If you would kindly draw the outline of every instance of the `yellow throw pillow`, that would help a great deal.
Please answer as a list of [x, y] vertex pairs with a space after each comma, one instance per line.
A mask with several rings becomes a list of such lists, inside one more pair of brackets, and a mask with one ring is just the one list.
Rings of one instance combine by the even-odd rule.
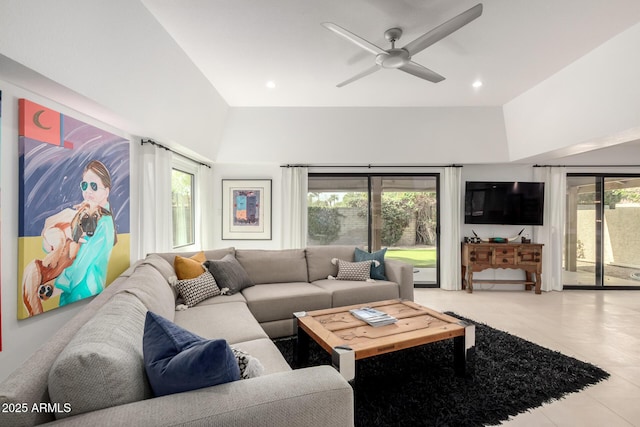
[[174, 266], [178, 280], [186, 280], [195, 278], [201, 275], [205, 270], [201, 263], [206, 262], [206, 257], [203, 251], [202, 251], [189, 258], [178, 256], [175, 257]]

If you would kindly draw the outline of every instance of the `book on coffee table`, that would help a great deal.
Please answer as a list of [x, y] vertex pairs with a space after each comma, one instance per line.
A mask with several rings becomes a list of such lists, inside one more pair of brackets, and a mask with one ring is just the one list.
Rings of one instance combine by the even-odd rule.
[[374, 327], [385, 326], [397, 322], [396, 318], [386, 313], [376, 309], [368, 307], [361, 307], [363, 308], [349, 310], [352, 315], [357, 318], [365, 322]]

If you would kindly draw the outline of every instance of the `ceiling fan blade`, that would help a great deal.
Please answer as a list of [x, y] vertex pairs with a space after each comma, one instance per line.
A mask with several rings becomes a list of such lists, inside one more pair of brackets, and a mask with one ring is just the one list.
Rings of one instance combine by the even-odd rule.
[[335, 85], [339, 88], [344, 86], [357, 80], [375, 72], [379, 70], [380, 66], [376, 64], [372, 67], [354, 76], [349, 79], [342, 82], [337, 85]]
[[483, 10], [483, 5], [480, 3], [437, 27], [414, 40], [403, 47], [412, 56], [461, 28], [480, 16]]
[[322, 24], [322, 25], [340, 36], [350, 41], [360, 47], [374, 54], [379, 54], [385, 52], [383, 49], [356, 35], [345, 29], [341, 27], [336, 24], [330, 22], [326, 22]]
[[445, 79], [446, 78], [435, 72], [412, 61], [398, 68], [405, 72], [420, 78], [430, 81], [430, 82], [437, 83]]

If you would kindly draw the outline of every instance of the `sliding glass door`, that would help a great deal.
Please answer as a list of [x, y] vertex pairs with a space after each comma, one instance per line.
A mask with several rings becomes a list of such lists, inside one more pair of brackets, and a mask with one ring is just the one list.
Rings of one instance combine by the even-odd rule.
[[637, 231], [640, 230], [640, 175], [582, 174], [568, 174], [567, 179], [567, 211], [565, 241], [563, 283], [565, 288], [590, 288], [625, 289], [640, 288], [640, 236]]
[[343, 244], [356, 245], [371, 251], [387, 248], [386, 257], [407, 262], [414, 266], [414, 282], [418, 285], [433, 286], [438, 284], [438, 200], [437, 195], [438, 175], [370, 174], [309, 174], [308, 213], [308, 244], [313, 245]]
[[376, 176], [371, 178], [372, 188], [372, 215], [373, 221], [371, 246], [374, 251], [387, 246], [387, 257], [401, 260], [414, 266], [414, 283], [421, 285], [433, 285], [438, 283], [438, 240], [437, 178], [433, 176]]

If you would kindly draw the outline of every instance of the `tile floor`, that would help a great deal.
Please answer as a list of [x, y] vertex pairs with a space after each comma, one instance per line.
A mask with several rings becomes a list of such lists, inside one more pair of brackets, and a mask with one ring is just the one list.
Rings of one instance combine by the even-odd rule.
[[514, 417], [502, 425], [511, 426], [568, 426], [595, 427], [640, 426], [640, 291], [596, 291], [570, 290], [536, 295], [532, 292], [495, 290], [476, 290], [471, 294], [461, 291], [448, 291], [437, 289], [415, 289], [415, 302], [442, 311], [451, 311], [584, 361], [597, 365], [611, 374], [609, 379], [579, 392]]

